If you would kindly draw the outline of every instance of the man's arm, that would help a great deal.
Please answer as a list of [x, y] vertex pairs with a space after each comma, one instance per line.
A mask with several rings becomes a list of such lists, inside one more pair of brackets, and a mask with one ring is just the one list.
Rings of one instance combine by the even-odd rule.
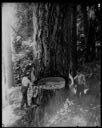
[[29, 81], [28, 86], [28, 88], [32, 88], [33, 83]]

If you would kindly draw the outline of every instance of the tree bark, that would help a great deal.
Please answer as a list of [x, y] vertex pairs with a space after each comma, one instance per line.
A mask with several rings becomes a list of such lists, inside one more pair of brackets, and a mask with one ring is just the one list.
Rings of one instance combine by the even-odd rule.
[[[34, 32], [34, 42], [37, 46], [41, 46], [40, 48], [41, 52], [40, 57], [40, 66], [42, 70], [42, 72], [40, 69], [39, 74], [40, 74], [44, 77], [49, 76], [62, 76], [67, 79], [68, 79], [69, 69], [69, 45], [68, 45], [70, 41], [69, 40], [71, 39], [68, 39], [67, 35], [69, 36], [71, 32], [71, 29], [67, 27], [69, 27], [69, 26], [67, 22], [69, 21], [66, 21], [72, 17], [69, 17], [69, 13], [65, 13], [68, 11], [68, 5], [62, 4], [43, 4], [39, 3], [36, 8], [36, 10], [33, 17], [35, 19], [33, 20], [34, 26], [33, 24]], [[34, 51], [36, 52], [37, 50], [34, 46]], [[68, 17], [70, 18], [67, 18]]]
[[71, 61], [70, 59], [71, 63], [70, 61], [71, 65], [71, 69], [73, 78], [76, 74], [77, 68], [77, 38], [76, 25], [76, 4], [72, 4], [71, 7], [71, 14], [72, 12], [71, 16], [72, 28], [71, 27], [72, 31], [71, 35], [72, 33], [71, 38], [71, 42], [70, 46], [71, 52], [70, 50], [71, 54]]

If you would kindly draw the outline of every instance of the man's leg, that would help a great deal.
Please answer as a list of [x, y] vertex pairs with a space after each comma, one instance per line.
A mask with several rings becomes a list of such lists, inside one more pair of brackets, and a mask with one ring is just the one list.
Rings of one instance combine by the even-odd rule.
[[81, 89], [81, 85], [78, 85], [77, 88], [77, 97], [80, 98]]
[[22, 94], [22, 99], [21, 104], [21, 108], [23, 108], [25, 102], [24, 99], [24, 94]]
[[24, 102], [26, 105], [26, 107], [30, 107], [28, 105], [27, 94], [25, 94], [24, 97]]

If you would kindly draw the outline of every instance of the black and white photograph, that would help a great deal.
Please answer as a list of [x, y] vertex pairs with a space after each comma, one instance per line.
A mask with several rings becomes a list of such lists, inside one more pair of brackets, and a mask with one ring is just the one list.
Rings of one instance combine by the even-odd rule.
[[101, 126], [101, 64], [102, 24], [101, 25], [102, 17], [101, 12], [102, 4], [97, 0], [93, 2], [89, 0], [91, 2], [81, 2], [83, 1], [75, 2], [71, 1], [67, 2], [2, 2], [1, 7], [1, 27], [2, 38], [1, 42], [2, 56], [2, 127], [78, 127], [86, 127], [90, 126], [92, 127]]

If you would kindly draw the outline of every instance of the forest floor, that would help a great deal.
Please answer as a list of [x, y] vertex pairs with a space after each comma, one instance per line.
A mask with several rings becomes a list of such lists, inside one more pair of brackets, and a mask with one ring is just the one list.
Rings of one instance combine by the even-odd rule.
[[[89, 87], [90, 90], [88, 94], [82, 97], [78, 98], [70, 92], [64, 89], [61, 90], [56, 92], [56, 96], [55, 97], [51, 99], [50, 103], [45, 107], [44, 120], [43, 126], [47, 126], [51, 127], [51, 126], [55, 127], [62, 126], [100, 126], [101, 124], [101, 101], [100, 103], [101, 96], [100, 85], [101, 87], [100, 74], [100, 70], [101, 72], [100, 66], [98, 63], [96, 66], [92, 66], [90, 63], [90, 66], [88, 65], [87, 67], [90, 67], [92, 72], [93, 75], [89, 78], [87, 78], [87, 83]], [[10, 105], [3, 108], [2, 115], [2, 122], [4, 126], [13, 127], [31, 127], [30, 117], [27, 112], [27, 109], [20, 110], [19, 108], [22, 96], [21, 98], [20, 88], [18, 87], [16, 87], [12, 89], [10, 96]], [[94, 69], [95, 68], [92, 69], [92, 67], [97, 67]]]

